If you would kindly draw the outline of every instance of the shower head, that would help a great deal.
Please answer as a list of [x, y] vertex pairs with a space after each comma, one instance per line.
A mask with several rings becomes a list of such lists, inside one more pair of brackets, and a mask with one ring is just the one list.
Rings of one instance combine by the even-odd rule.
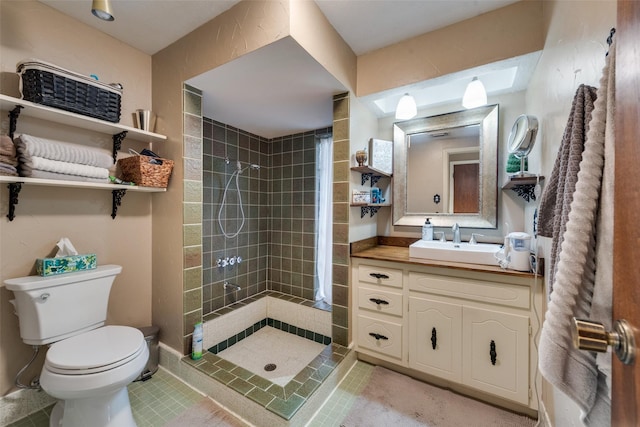
[[258, 170], [260, 169], [260, 165], [256, 164], [251, 164], [250, 167], [251, 169]]

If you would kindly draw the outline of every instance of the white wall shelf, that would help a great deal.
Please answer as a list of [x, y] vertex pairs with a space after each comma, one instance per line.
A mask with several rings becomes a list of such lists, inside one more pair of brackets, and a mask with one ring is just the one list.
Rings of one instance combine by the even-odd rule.
[[112, 135], [127, 131], [127, 138], [138, 141], [147, 142], [163, 141], [167, 139], [166, 135], [157, 134], [117, 123], [113, 123], [98, 119], [42, 105], [21, 99], [11, 97], [6, 95], [0, 94], [0, 110], [12, 111], [16, 106], [21, 106], [20, 115], [31, 117], [38, 119], [45, 120], [78, 128], [86, 129]]
[[[7, 111], [10, 119], [9, 135], [13, 139], [19, 116], [29, 117], [50, 122], [98, 132], [111, 135], [113, 140], [113, 158], [115, 163], [117, 157], [117, 153], [125, 137], [136, 141], [149, 142], [166, 140], [166, 136], [119, 124], [110, 122], [38, 104], [28, 101], [0, 94], [0, 110]], [[126, 191], [148, 192], [165, 192], [166, 188], [159, 188], [112, 184], [107, 182], [103, 183], [32, 178], [24, 177], [0, 176], [0, 182], [8, 183], [9, 193], [9, 211], [7, 216], [11, 222], [15, 217], [15, 207], [18, 203], [18, 196], [23, 185], [46, 186], [108, 190], [112, 191], [112, 210], [111, 215], [114, 220]]]
[[15, 207], [18, 203], [18, 197], [23, 185], [38, 186], [45, 186], [107, 190], [112, 191], [112, 208], [111, 217], [115, 219], [118, 207], [121, 205], [122, 199], [127, 191], [152, 193], [157, 192], [166, 192], [166, 188], [147, 187], [128, 185], [75, 181], [56, 180], [22, 177], [4, 176], [0, 176], [0, 182], [8, 184], [9, 192], [9, 205], [7, 217], [11, 222], [15, 217]]

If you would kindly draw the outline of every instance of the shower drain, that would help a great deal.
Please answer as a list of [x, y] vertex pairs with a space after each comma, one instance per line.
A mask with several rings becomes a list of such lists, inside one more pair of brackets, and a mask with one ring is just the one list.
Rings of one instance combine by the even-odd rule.
[[264, 365], [264, 370], [267, 371], [274, 371], [276, 368], [276, 364], [271, 363]]

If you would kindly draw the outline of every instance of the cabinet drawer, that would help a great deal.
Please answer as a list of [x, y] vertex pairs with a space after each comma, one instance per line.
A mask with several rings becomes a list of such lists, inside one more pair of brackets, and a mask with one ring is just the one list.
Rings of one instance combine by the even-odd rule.
[[503, 283], [490, 282], [468, 279], [449, 277], [444, 277], [426, 274], [409, 272], [409, 290], [414, 291], [425, 292], [469, 300], [525, 309], [530, 308], [530, 289], [525, 286], [512, 285]]
[[380, 267], [371, 265], [360, 265], [358, 269], [358, 281], [363, 282], [386, 286], [402, 288], [402, 270], [392, 269], [384, 267]]
[[398, 316], [403, 316], [403, 298], [402, 294], [394, 292], [361, 286], [358, 289], [358, 308]]
[[402, 325], [398, 323], [394, 323], [390, 321], [382, 320], [362, 315], [358, 315], [358, 346], [362, 348], [367, 349], [389, 356], [399, 359], [402, 359]]
[[529, 403], [528, 391], [529, 387], [529, 336], [528, 331], [529, 321], [528, 317], [463, 306], [463, 383], [472, 387], [525, 404]]

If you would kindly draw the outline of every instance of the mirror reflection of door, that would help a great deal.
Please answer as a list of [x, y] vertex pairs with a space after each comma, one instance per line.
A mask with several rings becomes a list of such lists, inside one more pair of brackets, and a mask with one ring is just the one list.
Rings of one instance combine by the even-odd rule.
[[[427, 132], [422, 132], [408, 135], [407, 142], [406, 187], [406, 211], [412, 214], [455, 213], [478, 213], [480, 209], [480, 202], [479, 191], [480, 187], [479, 174], [480, 149], [479, 126], [475, 125]], [[455, 191], [452, 165], [466, 163], [477, 163], [476, 176], [459, 183], [462, 187], [459, 191]], [[470, 199], [474, 198], [472, 203], [465, 202], [464, 206], [454, 206], [454, 193], [460, 196], [471, 190], [474, 195], [466, 195]], [[434, 195], [442, 196], [440, 203], [435, 203]], [[475, 178], [475, 189], [467, 188]]]
[[453, 165], [452, 189], [453, 201], [453, 213], [475, 213], [479, 212], [479, 162], [473, 162], [471, 163], [462, 163]]

